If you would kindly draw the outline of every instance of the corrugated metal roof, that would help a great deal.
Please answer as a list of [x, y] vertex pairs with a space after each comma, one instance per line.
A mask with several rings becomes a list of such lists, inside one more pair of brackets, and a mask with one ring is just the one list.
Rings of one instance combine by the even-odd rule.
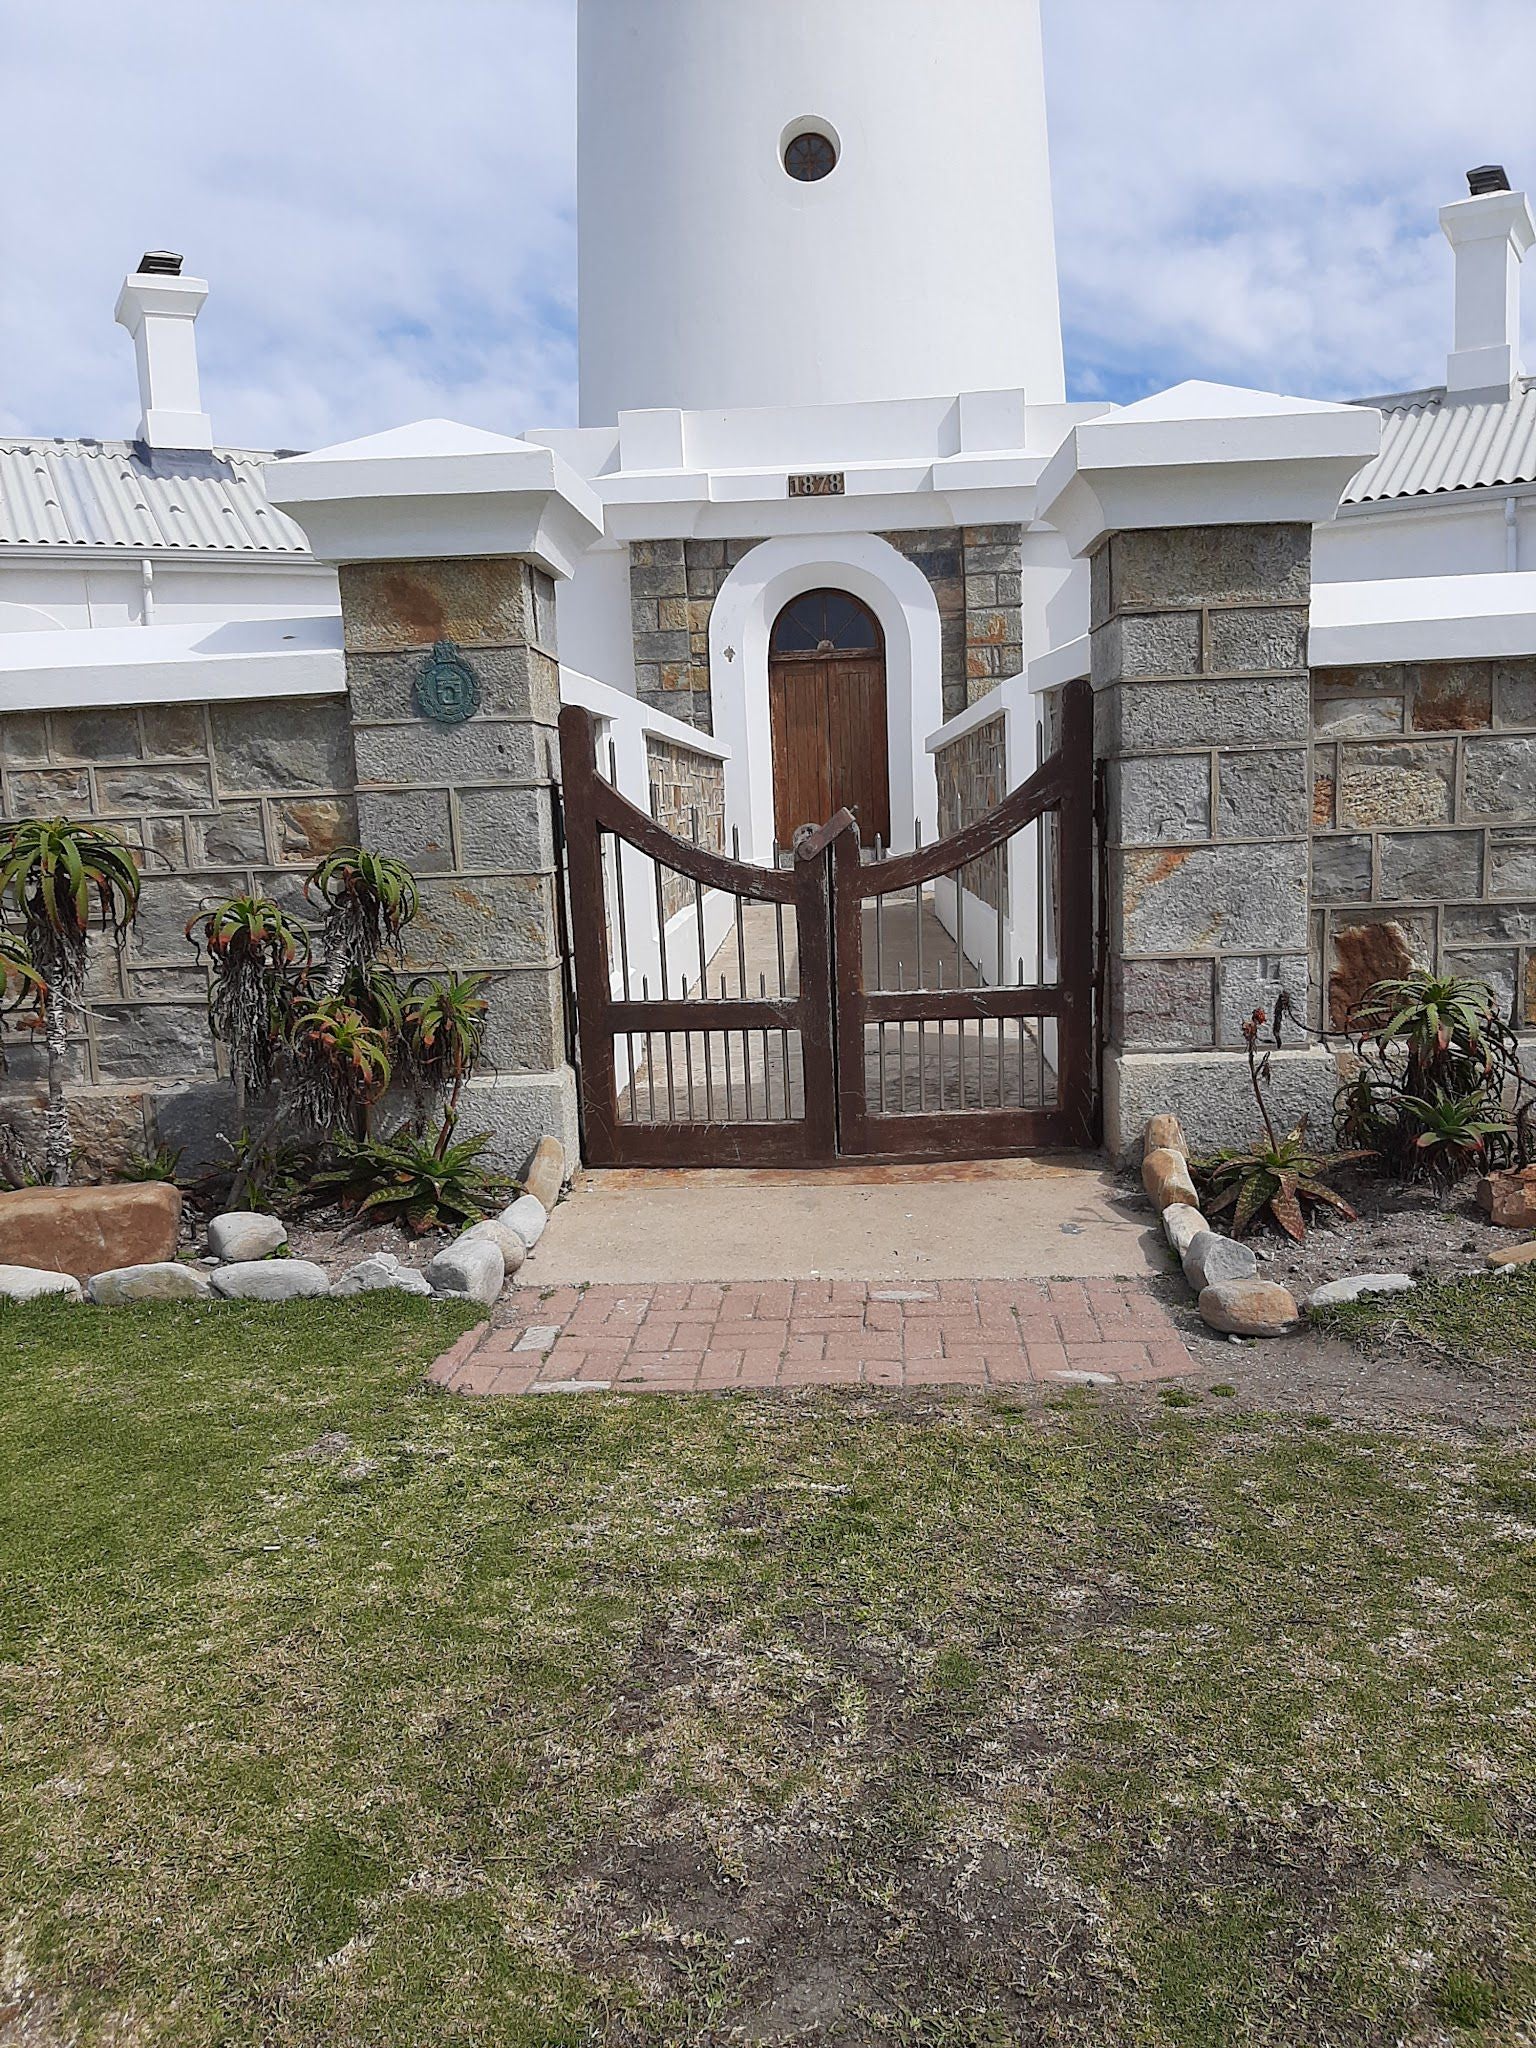
[[267, 501], [262, 472], [269, 456], [251, 451], [166, 451], [138, 443], [34, 438], [0, 440], [0, 549], [37, 545], [145, 552], [172, 550], [307, 557], [309, 544], [301, 528]]
[[1345, 503], [1361, 503], [1482, 487], [1495, 487], [1536, 482], [1536, 381], [1526, 380], [1516, 395], [1504, 401], [1449, 401], [1443, 389], [1372, 401], [1383, 410], [1383, 436], [1380, 454], [1354, 481], [1345, 495]]

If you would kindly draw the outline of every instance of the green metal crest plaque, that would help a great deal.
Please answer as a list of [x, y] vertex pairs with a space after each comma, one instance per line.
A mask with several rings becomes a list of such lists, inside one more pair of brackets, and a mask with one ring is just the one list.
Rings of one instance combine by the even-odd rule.
[[450, 639], [436, 643], [424, 662], [417, 678], [414, 694], [417, 708], [422, 715], [442, 724], [457, 724], [470, 718], [479, 709], [480, 695], [478, 682], [473, 670]]

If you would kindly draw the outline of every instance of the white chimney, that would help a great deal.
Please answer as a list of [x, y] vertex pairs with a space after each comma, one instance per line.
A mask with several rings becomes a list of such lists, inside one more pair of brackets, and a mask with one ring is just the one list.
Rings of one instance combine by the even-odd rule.
[[1455, 342], [1447, 364], [1447, 390], [1451, 396], [1508, 396], [1523, 373], [1520, 358], [1520, 265], [1536, 238], [1536, 225], [1526, 194], [1511, 191], [1502, 166], [1488, 165], [1467, 174], [1472, 196], [1441, 208], [1439, 219], [1455, 257]]
[[132, 334], [135, 346], [141, 409], [138, 437], [152, 447], [170, 449], [211, 449], [211, 419], [201, 410], [194, 323], [209, 291], [205, 280], [181, 276], [181, 256], [153, 250], [144, 256], [137, 272], [125, 278], [115, 310], [115, 320]]

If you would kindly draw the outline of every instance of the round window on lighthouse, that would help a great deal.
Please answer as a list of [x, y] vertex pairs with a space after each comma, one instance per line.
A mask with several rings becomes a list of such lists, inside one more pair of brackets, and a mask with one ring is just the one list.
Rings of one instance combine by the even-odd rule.
[[816, 182], [828, 176], [837, 165], [839, 152], [836, 136], [826, 124], [802, 120], [791, 125], [781, 140], [781, 154], [784, 170], [798, 182]]

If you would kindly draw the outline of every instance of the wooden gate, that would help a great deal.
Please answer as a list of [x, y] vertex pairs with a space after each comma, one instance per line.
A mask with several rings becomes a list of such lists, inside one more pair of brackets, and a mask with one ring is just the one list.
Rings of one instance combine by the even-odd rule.
[[791, 865], [758, 866], [671, 834], [625, 798], [598, 770], [593, 714], [571, 705], [560, 714], [562, 773], [585, 1156], [594, 1165], [735, 1165], [825, 1162], [841, 1156], [898, 1161], [983, 1156], [1096, 1142], [1091, 692], [1081, 683], [1063, 693], [1059, 744], [998, 807], [927, 849], [869, 860], [850, 811], [796, 832]]

